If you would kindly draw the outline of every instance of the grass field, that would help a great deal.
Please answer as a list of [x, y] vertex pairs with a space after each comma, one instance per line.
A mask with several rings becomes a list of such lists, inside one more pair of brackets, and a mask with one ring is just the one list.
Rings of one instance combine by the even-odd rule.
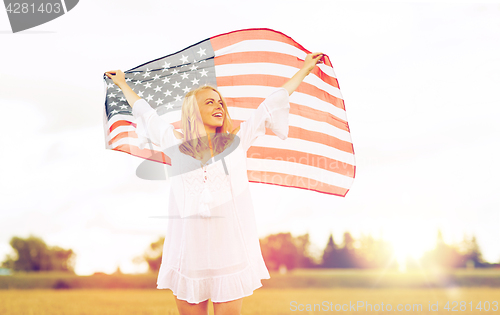
[[[360, 288], [312, 289], [271, 289], [262, 288], [255, 290], [253, 295], [243, 298], [242, 314], [316, 314], [334, 313], [351, 314], [392, 314], [396, 313], [413, 314], [450, 314], [455, 304], [459, 314], [500, 314], [500, 310], [492, 311], [492, 300], [500, 301], [500, 288], [467, 288], [443, 289], [364, 289]], [[34, 314], [47, 315], [99, 315], [110, 314], [136, 315], [141, 314], [155, 315], [166, 314], [170, 315], [177, 314], [174, 298], [170, 290], [119, 289], [105, 290], [100, 289], [42, 290], [0, 290], [0, 315], [30, 315]], [[347, 310], [349, 302], [356, 305], [357, 301], [372, 304], [373, 311], [366, 311], [364, 305], [357, 310]], [[479, 302], [490, 301], [490, 311], [480, 311], [475, 308]], [[415, 304], [421, 304], [422, 311], [404, 311], [405, 305], [409, 310]], [[385, 308], [390, 303], [394, 311], [375, 311], [378, 306], [379, 310], [383, 302]], [[429, 300], [432, 305], [438, 302], [439, 311], [428, 312]], [[315, 311], [306, 311], [307, 304], [318, 304]], [[460, 311], [460, 301], [464, 301], [468, 310]], [[450, 301], [450, 311], [443, 309], [447, 301]], [[346, 311], [335, 311], [335, 304], [339, 310], [343, 303]], [[213, 314], [212, 303], [209, 303], [210, 314]], [[395, 310], [399, 303], [401, 312]], [[299, 311], [299, 304], [302, 304], [303, 311]], [[474, 311], [470, 311], [470, 301]], [[452, 301], [459, 301], [453, 305]], [[333, 303], [332, 308], [329, 303]]]
[[[354, 270], [344, 269], [316, 270], [298, 269], [286, 274], [271, 273], [271, 279], [262, 281], [264, 286], [258, 289], [250, 296], [244, 298], [242, 314], [318, 314], [331, 313], [354, 314], [447, 314], [451, 312], [462, 314], [500, 314], [500, 270], [455, 270], [443, 272], [415, 271], [404, 273], [380, 270]], [[21, 273], [14, 275], [0, 277], [0, 315], [36, 314], [47, 315], [66, 314], [71, 315], [98, 314], [178, 314], [172, 291], [156, 289], [156, 274], [130, 275], [106, 275], [80, 276], [57, 273], [38, 273], [26, 274]], [[429, 304], [434, 305], [434, 311], [429, 311]], [[366, 304], [371, 304], [371, 311], [366, 309]], [[214, 313], [210, 303], [210, 314]], [[387, 310], [390, 303], [392, 310]], [[448, 309], [444, 309], [448, 301]]]
[[[297, 269], [285, 274], [271, 272], [271, 279], [263, 280], [264, 288], [344, 288], [348, 287], [361, 288], [433, 288], [458, 286], [463, 287], [500, 287], [500, 269], [482, 269], [466, 270], [460, 269], [437, 272], [418, 270], [402, 273], [392, 270], [328, 269]], [[115, 275], [104, 275], [80, 276], [71, 274], [54, 272], [39, 272], [37, 273], [19, 273], [9, 276], [0, 276], [0, 289], [43, 289], [60, 288], [83, 289], [156, 289], [157, 273], [151, 273], [132, 275], [127, 274]]]

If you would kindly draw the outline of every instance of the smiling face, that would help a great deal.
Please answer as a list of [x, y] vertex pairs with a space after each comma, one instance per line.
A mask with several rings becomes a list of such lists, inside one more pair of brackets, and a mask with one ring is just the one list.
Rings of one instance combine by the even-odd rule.
[[224, 107], [221, 99], [219, 95], [216, 91], [209, 89], [203, 89], [196, 94], [196, 98], [198, 105], [199, 110], [206, 130], [211, 133], [215, 133], [217, 128], [222, 126], [224, 122]]

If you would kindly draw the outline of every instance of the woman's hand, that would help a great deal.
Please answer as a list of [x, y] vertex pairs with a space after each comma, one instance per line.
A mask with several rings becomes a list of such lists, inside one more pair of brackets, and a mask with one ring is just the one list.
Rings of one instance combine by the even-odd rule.
[[132, 108], [134, 104], [137, 100], [141, 99], [140, 98], [130, 87], [126, 82], [125, 76], [123, 72], [120, 70], [115, 70], [111, 71], [105, 72], [105, 75], [112, 79], [115, 84], [121, 89], [127, 101]]
[[303, 69], [307, 72], [306, 76], [307, 75], [313, 70], [317, 63], [323, 63], [323, 61], [321, 60], [324, 54], [320, 52], [315, 52], [317, 53], [307, 54], [302, 69]]
[[120, 70], [115, 70], [111, 71], [105, 72], [105, 75], [112, 80], [115, 84], [121, 88], [122, 86], [126, 84], [125, 76], [123, 72]]
[[285, 83], [282, 87], [286, 89], [290, 96], [294, 92], [307, 75], [313, 70], [317, 63], [323, 63], [322, 59], [323, 53], [318, 52], [316, 53], [308, 54], [305, 59], [302, 68], [289, 80]]

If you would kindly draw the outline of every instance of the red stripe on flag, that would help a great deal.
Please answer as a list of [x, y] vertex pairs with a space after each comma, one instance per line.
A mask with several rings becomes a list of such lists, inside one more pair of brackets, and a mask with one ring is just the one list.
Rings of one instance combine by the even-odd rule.
[[138, 138], [138, 136], [135, 131], [123, 131], [125, 132], [121, 132], [108, 141], [108, 144], [111, 145], [116, 142], [122, 139], [127, 138]]
[[251, 146], [247, 152], [247, 157], [257, 159], [270, 159], [279, 160], [313, 166], [319, 168], [350, 177], [354, 177], [354, 166], [340, 161], [323, 156], [309, 153], [285, 149]]
[[330, 194], [336, 195], [344, 197], [347, 193], [348, 189], [324, 183], [311, 179], [304, 177], [281, 173], [275, 172], [260, 171], [252, 170], [247, 171], [248, 178], [250, 182], [259, 183], [264, 183], [287, 187], [293, 187], [325, 193]]
[[312, 53], [289, 37], [282, 33], [271, 30], [265, 29], [248, 29], [246, 30], [236, 31], [218, 35], [210, 38], [213, 50], [216, 51], [222, 48], [247, 40], [268, 40], [282, 42], [293, 46], [307, 53]]
[[131, 126], [136, 127], [136, 124], [133, 123], [129, 121], [123, 120], [119, 120], [115, 122], [109, 127], [109, 132], [111, 132], [115, 129], [122, 126]]
[[[217, 77], [217, 87], [230, 86], [243, 86], [247, 85], [261, 86], [280, 87], [291, 79], [283, 77], [270, 75], [259, 75], [250, 74], [246, 75], [240, 75], [221, 77]], [[343, 100], [331, 95], [315, 86], [305, 82], [302, 82], [295, 91], [296, 92], [307, 94], [315, 97], [333, 105], [345, 111]]]
[[[351, 142], [341, 140], [337, 138], [320, 132], [312, 131], [297, 127], [293, 126], [289, 126], [288, 138], [295, 138], [305, 140], [310, 142], [314, 142], [323, 144], [340, 150], [349, 153], [354, 154], [353, 147]], [[274, 134], [270, 129], [266, 129], [266, 134], [273, 135]]]
[[[315, 109], [306, 106], [293, 103], [290, 103], [290, 114], [297, 115], [320, 122], [325, 122], [333, 126], [345, 131], [349, 132], [349, 128], [347, 122], [335, 116], [330, 113]], [[239, 98], [224, 98], [224, 99], [229, 107], [236, 107], [243, 108], [256, 109], [264, 100], [264, 98], [244, 97]]]
[[173, 122], [172, 125], [173, 125], [175, 129], [181, 129], [181, 121], [179, 120], [180, 121]]

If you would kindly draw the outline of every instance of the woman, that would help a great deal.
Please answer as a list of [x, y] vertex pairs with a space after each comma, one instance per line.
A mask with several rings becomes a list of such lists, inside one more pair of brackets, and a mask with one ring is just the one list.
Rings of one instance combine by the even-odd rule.
[[[118, 70], [105, 73], [122, 90], [138, 122], [136, 130], [139, 136], [148, 138], [163, 149], [175, 147], [170, 155], [172, 167], [180, 165], [190, 170], [172, 178], [168, 209], [169, 213], [168, 227], [163, 250], [162, 262], [158, 277], [158, 289], [172, 289], [180, 314], [208, 314], [208, 299], [212, 299], [215, 315], [228, 314], [240, 314], [243, 297], [251, 295], [254, 290], [262, 286], [261, 280], [270, 278], [261, 254], [248, 180], [246, 162], [247, 151], [257, 137], [265, 134], [266, 126], [282, 139], [286, 139], [288, 134], [289, 97], [323, 57], [322, 53], [308, 54], [301, 69], [280, 88], [267, 97], [264, 101], [240, 127], [233, 129], [225, 101], [216, 88], [205, 86], [187, 93], [182, 106], [182, 134], [161, 119], [146, 101], [142, 99], [127, 85], [123, 72]], [[224, 155], [223, 159], [215, 160], [218, 154]]]

